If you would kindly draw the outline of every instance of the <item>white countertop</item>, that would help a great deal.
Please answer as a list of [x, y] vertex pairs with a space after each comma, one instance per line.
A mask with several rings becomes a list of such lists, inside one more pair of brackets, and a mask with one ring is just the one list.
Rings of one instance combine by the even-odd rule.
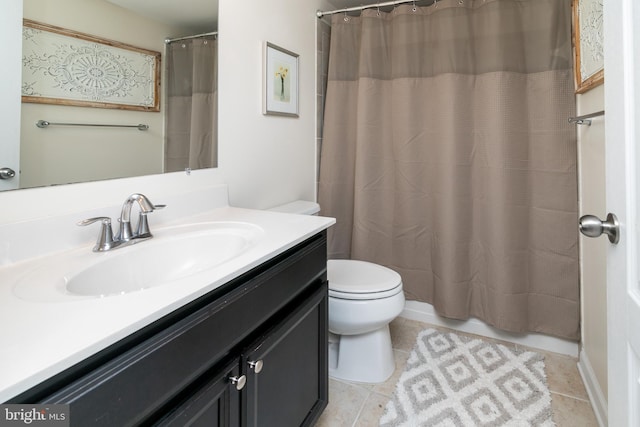
[[[100, 297], [61, 298], [55, 301], [39, 301], [17, 297], [15, 290], [16, 278], [30, 271], [39, 263], [54, 257], [90, 252], [93, 244], [8, 264], [0, 268], [0, 402], [4, 402], [70, 367], [195, 299], [222, 285], [334, 224], [334, 218], [288, 214], [228, 207], [220, 207], [158, 227], [151, 226], [153, 232], [161, 236], [163, 228], [183, 224], [216, 221], [240, 221], [255, 224], [265, 231], [254, 245], [236, 257], [205, 273], [196, 274], [178, 281], [118, 296]], [[139, 251], [146, 242], [135, 245]]]

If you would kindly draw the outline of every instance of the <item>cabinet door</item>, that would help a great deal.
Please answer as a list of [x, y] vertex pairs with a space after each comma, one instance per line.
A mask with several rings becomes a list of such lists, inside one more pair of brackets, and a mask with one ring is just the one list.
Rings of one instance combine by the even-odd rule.
[[246, 418], [242, 422], [242, 426], [264, 426], [295, 427], [303, 425], [313, 425], [328, 402], [327, 317], [328, 306], [327, 286], [326, 281], [294, 310], [245, 352], [241, 361], [247, 377], [247, 387], [242, 404]]
[[165, 427], [172, 426], [178, 427], [193, 426], [211, 427], [226, 426], [234, 427], [240, 425], [239, 417], [240, 405], [240, 391], [243, 387], [246, 378], [241, 377], [237, 358], [235, 361], [214, 374], [195, 385], [193, 394], [189, 393], [188, 397], [158, 423], [157, 425]]

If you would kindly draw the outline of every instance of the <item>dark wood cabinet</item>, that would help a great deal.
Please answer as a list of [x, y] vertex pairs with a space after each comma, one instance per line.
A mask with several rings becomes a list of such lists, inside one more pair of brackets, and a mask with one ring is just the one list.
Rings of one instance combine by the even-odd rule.
[[264, 426], [291, 426], [312, 425], [328, 400], [327, 392], [328, 371], [326, 343], [327, 305], [326, 289], [319, 289], [314, 294], [264, 337], [249, 348], [242, 358], [242, 364], [247, 373], [247, 388], [243, 403], [246, 420], [243, 426], [253, 427]]
[[230, 378], [239, 378], [239, 365], [234, 362], [217, 371], [210, 377], [204, 379], [203, 384], [191, 393], [166, 416], [156, 424], [163, 427], [182, 427], [186, 426], [203, 427], [236, 426], [240, 425], [240, 394], [235, 386], [230, 382]]
[[314, 425], [328, 401], [327, 326], [328, 302], [326, 272], [326, 232], [322, 232], [302, 243], [95, 355], [13, 399], [8, 403], [53, 403], [70, 404], [71, 426], [183, 425], [230, 426], [286, 426]]

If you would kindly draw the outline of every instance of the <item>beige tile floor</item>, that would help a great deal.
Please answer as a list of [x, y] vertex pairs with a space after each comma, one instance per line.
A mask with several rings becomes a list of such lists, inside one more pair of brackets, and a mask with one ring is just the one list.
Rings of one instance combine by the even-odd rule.
[[[345, 381], [330, 379], [329, 394], [329, 403], [315, 427], [368, 427], [377, 426], [379, 418], [383, 413], [386, 404], [392, 394], [397, 380], [401, 373], [419, 332], [427, 327], [434, 327], [423, 323], [398, 317], [390, 326], [396, 364], [396, 370], [391, 378], [384, 383], [375, 385], [355, 383]], [[596, 419], [577, 368], [577, 360], [570, 357], [544, 351], [547, 379], [551, 393], [554, 422], [559, 427], [583, 427], [598, 426]], [[513, 344], [500, 341], [502, 345], [516, 346]]]

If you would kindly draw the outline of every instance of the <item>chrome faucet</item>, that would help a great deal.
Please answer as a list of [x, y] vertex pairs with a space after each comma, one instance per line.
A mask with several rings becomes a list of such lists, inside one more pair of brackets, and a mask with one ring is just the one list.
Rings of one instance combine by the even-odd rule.
[[[96, 244], [93, 249], [94, 252], [102, 252], [121, 247], [130, 245], [153, 237], [149, 229], [147, 214], [159, 209], [163, 208], [167, 205], [154, 205], [144, 194], [134, 193], [127, 198], [122, 206], [121, 215], [118, 220], [120, 225], [118, 234], [114, 237], [111, 225], [111, 219], [108, 217], [96, 217], [83, 220], [77, 223], [77, 225], [84, 226], [100, 221], [101, 223], [101, 230]], [[140, 210], [136, 232], [134, 233], [131, 226], [131, 210], [134, 203], [138, 203]]]
[[[127, 198], [122, 206], [121, 215], [119, 219], [120, 225], [120, 230], [115, 240], [124, 241], [129, 241], [133, 239], [143, 239], [152, 237], [148, 227], [147, 214], [165, 206], [161, 205], [156, 206], [151, 203], [147, 197], [141, 194], [135, 193]], [[135, 234], [132, 231], [130, 219], [132, 206], [136, 201], [140, 208], [138, 228]]]

